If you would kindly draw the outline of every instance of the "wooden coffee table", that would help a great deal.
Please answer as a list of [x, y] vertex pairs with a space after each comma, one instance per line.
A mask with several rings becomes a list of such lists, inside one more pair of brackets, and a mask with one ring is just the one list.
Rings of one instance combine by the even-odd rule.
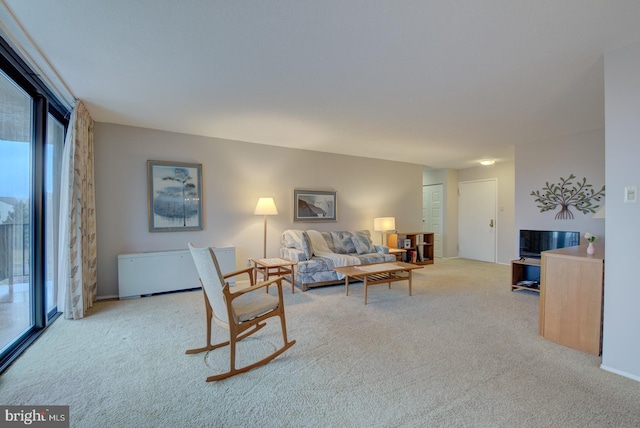
[[415, 269], [421, 269], [423, 266], [401, 262], [389, 262], [383, 263], [342, 267], [337, 267], [332, 270], [346, 275], [345, 282], [346, 294], [348, 297], [349, 281], [350, 278], [356, 279], [364, 281], [364, 298], [365, 306], [367, 303], [367, 288], [371, 285], [383, 283], [388, 283], [390, 288], [392, 282], [407, 280], [408, 282], [409, 296], [411, 296], [412, 278], [412, 271]]

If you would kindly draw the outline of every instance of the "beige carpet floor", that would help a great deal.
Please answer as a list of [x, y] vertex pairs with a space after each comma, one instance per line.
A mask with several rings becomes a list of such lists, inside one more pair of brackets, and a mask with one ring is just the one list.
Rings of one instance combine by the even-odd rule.
[[[537, 335], [539, 295], [528, 291], [510, 292], [510, 267], [465, 260], [440, 260], [415, 273], [413, 297], [408, 296], [405, 282], [369, 287], [369, 304], [364, 306], [362, 283], [353, 284], [347, 297], [342, 286], [330, 286], [293, 294], [284, 287], [289, 334], [298, 344], [267, 365], [221, 382], [205, 383], [205, 377], [227, 368], [227, 348], [197, 355], [184, 355], [185, 349], [204, 345], [204, 310], [200, 291], [167, 294], [124, 301], [99, 301], [84, 320], [58, 320], [0, 378], [0, 405], [70, 405], [72, 427], [545, 427], [640, 427], [640, 383], [599, 369], [600, 358], [544, 340]], [[281, 343], [277, 322], [245, 341], [239, 350], [245, 363], [270, 351]], [[215, 326], [213, 340], [222, 340], [225, 331]]]

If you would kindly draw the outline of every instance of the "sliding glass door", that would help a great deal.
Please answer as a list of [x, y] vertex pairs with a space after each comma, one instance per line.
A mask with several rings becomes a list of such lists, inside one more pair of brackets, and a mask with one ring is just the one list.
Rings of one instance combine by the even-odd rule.
[[58, 316], [56, 299], [57, 291], [57, 269], [59, 196], [61, 157], [69, 111], [0, 37], [0, 373]]
[[30, 264], [31, 240], [32, 235], [30, 206], [32, 206], [31, 193], [33, 172], [31, 165], [33, 118], [33, 99], [5, 74], [0, 72], [0, 107], [1, 111], [0, 128], [0, 352], [4, 351], [33, 327], [33, 288]]

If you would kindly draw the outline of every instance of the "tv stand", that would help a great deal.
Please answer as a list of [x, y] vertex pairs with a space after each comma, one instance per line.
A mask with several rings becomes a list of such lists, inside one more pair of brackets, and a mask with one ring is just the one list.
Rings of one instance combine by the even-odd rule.
[[540, 279], [540, 273], [541, 259], [527, 258], [521, 257], [520, 259], [511, 261], [512, 274], [511, 291], [518, 290], [528, 290], [540, 293], [539, 283]]

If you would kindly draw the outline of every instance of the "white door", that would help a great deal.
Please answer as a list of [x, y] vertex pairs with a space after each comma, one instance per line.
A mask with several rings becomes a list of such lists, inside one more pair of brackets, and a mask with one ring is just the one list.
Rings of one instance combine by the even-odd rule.
[[443, 184], [430, 185], [423, 186], [423, 232], [434, 232], [434, 257], [442, 257], [443, 251], [442, 245], [443, 239], [442, 233], [443, 227], [443, 209], [444, 205], [443, 196]]
[[460, 182], [459, 188], [459, 257], [476, 260], [490, 262], [496, 262], [496, 244], [497, 226], [496, 222], [497, 202], [497, 183], [496, 179], [466, 182]]

